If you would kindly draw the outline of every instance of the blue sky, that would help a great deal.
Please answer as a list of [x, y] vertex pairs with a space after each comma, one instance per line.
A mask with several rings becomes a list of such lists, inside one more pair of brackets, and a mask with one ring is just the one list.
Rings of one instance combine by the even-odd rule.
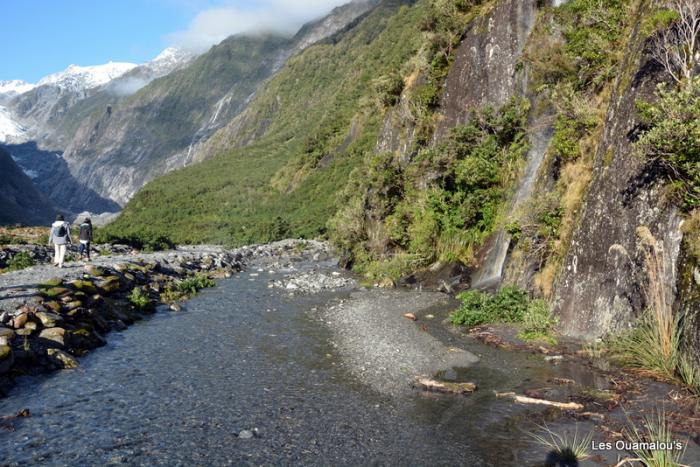
[[291, 33], [304, 22], [324, 14], [335, 6], [343, 3], [347, 0], [76, 0], [0, 0], [0, 24], [3, 32], [0, 44], [0, 80], [15, 79], [33, 82], [48, 74], [63, 70], [70, 64], [85, 66], [101, 64], [110, 61], [141, 63], [150, 60], [168, 45], [177, 45], [201, 52], [231, 34], [258, 29], [273, 29]]

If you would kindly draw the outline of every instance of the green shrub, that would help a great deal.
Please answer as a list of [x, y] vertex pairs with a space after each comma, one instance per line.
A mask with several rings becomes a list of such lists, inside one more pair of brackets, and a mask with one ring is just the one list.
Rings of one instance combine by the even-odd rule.
[[523, 317], [523, 328], [518, 336], [524, 340], [543, 340], [555, 345], [556, 341], [552, 336], [552, 332], [558, 323], [558, 319], [554, 317], [548, 305], [544, 300], [537, 299], [531, 301], [528, 305], [527, 309]]
[[142, 228], [143, 229], [132, 230], [124, 232], [114, 231], [109, 231], [101, 229], [96, 229], [93, 240], [97, 243], [122, 244], [127, 245], [140, 250], [149, 251], [158, 251], [174, 249], [176, 244], [167, 236]]
[[638, 102], [638, 107], [643, 123], [649, 128], [636, 143], [639, 154], [651, 162], [661, 164], [670, 179], [680, 205], [688, 211], [700, 205], [700, 77], [695, 77], [688, 85], [677, 88], [669, 88], [662, 84], [657, 91], [658, 100], [654, 103]]
[[14, 236], [15, 235], [0, 234], [0, 245], [8, 245], [12, 244], [21, 245], [27, 244], [26, 240], [20, 237]]
[[172, 302], [188, 298], [197, 294], [201, 289], [216, 286], [215, 282], [205, 274], [199, 273], [188, 277], [184, 279], [175, 281], [169, 284], [161, 295], [161, 300], [165, 302]]
[[451, 314], [450, 318], [453, 324], [466, 326], [470, 327], [486, 323], [509, 323], [522, 322], [528, 310], [529, 299], [527, 293], [515, 286], [506, 286], [494, 294], [473, 290], [461, 293], [458, 297], [462, 302], [460, 308]]
[[517, 336], [524, 340], [542, 340], [556, 345], [556, 340], [552, 335], [555, 327], [558, 323], [558, 319], [553, 316], [546, 302], [540, 299], [532, 300], [528, 296], [527, 292], [515, 286], [506, 286], [495, 293], [489, 293], [476, 290], [465, 291], [457, 296], [462, 303], [459, 309], [450, 315], [451, 323], [471, 327], [488, 323], [522, 323], [522, 329]]
[[12, 257], [8, 262], [7, 269], [6, 267], [5, 272], [15, 271], [27, 268], [35, 265], [37, 263], [32, 256], [27, 252], [20, 252]]
[[135, 287], [131, 292], [128, 297], [130, 303], [134, 306], [139, 309], [144, 309], [148, 307], [150, 303], [150, 300], [147, 293], [140, 287]]
[[344, 206], [329, 223], [332, 241], [348, 256], [353, 258], [359, 269], [367, 270], [363, 262], [383, 261], [404, 253], [417, 261], [411, 262], [416, 268], [435, 260], [471, 262], [474, 250], [492, 233], [508, 193], [507, 188], [515, 178], [527, 149], [525, 130], [528, 104], [524, 101], [515, 100], [497, 110], [486, 108], [474, 113], [466, 124], [454, 128], [446, 141], [436, 147], [423, 149], [407, 163], [402, 163], [394, 154], [381, 154], [367, 157], [363, 166], [354, 172], [339, 201]]

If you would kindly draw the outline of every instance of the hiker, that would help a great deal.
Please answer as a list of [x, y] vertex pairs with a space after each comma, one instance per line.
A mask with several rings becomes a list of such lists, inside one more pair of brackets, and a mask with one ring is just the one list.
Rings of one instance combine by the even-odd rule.
[[79, 253], [82, 259], [86, 258], [88, 262], [90, 259], [90, 247], [93, 237], [93, 231], [91, 222], [91, 218], [85, 218], [83, 222], [80, 226], [79, 241]]
[[49, 239], [49, 245], [53, 244], [55, 248], [54, 265], [62, 269], [63, 266], [67, 245], [72, 243], [69, 224], [65, 220], [63, 215], [58, 215], [55, 222], [52, 224]]

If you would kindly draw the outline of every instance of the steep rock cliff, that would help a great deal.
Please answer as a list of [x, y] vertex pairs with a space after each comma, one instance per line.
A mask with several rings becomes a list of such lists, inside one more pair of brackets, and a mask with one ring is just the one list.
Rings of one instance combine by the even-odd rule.
[[[681, 217], [664, 194], [663, 181], [643, 159], [635, 154], [633, 146], [638, 125], [635, 103], [638, 99], [653, 100], [655, 86], [662, 78], [660, 67], [644, 52], [645, 38], [641, 36], [639, 20], [622, 68], [619, 74], [594, 163], [593, 179], [584, 200], [581, 214], [555, 292], [555, 308], [561, 316], [563, 331], [570, 335], [589, 338], [620, 330], [630, 325], [647, 304], [645, 297], [645, 285], [648, 279], [638, 246], [637, 229], [645, 225], [663, 245], [667, 276], [660, 279], [675, 292], [677, 280], [676, 270], [682, 235], [680, 231]], [[641, 17], [644, 11], [643, 6], [638, 13]]]

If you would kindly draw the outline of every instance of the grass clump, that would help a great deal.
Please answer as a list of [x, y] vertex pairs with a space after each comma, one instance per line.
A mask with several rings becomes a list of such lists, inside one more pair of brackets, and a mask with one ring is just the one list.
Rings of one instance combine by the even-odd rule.
[[35, 265], [36, 261], [34, 259], [28, 252], [20, 252], [12, 257], [8, 262], [6, 267], [3, 272], [9, 272], [21, 270]]
[[558, 318], [553, 315], [547, 303], [541, 299], [537, 299], [530, 302], [522, 320], [523, 328], [518, 337], [526, 341], [543, 341], [554, 345], [558, 342], [552, 335], [554, 329], [558, 323]]
[[548, 465], [551, 460], [551, 465], [576, 465], [580, 462], [587, 459], [591, 456], [590, 450], [593, 433], [591, 432], [585, 435], [580, 435], [577, 427], [572, 437], [569, 433], [560, 434], [555, 432], [545, 425], [540, 428], [539, 432], [528, 433], [538, 444], [548, 450]]
[[681, 443], [674, 435], [669, 426], [665, 414], [662, 410], [658, 410], [643, 419], [643, 428], [639, 428], [628, 416], [628, 425], [624, 432], [626, 436], [626, 448], [635, 458], [627, 459], [617, 465], [636, 465], [640, 462], [647, 467], [685, 467], [682, 462], [685, 452], [685, 444]]
[[663, 243], [655, 238], [647, 227], [639, 227], [637, 233], [645, 268], [648, 278], [645, 294], [648, 308], [635, 328], [615, 338], [610, 340], [611, 354], [615, 360], [624, 365], [639, 369], [652, 375], [677, 382], [685, 386], [696, 395], [700, 395], [700, 365], [695, 355], [686, 350], [683, 340], [683, 315], [674, 315], [673, 306], [673, 292], [667, 281], [667, 263]]
[[162, 302], [173, 302], [185, 299], [195, 295], [202, 289], [216, 286], [214, 281], [205, 274], [199, 273], [178, 281], [173, 282], [169, 284], [161, 295]]

